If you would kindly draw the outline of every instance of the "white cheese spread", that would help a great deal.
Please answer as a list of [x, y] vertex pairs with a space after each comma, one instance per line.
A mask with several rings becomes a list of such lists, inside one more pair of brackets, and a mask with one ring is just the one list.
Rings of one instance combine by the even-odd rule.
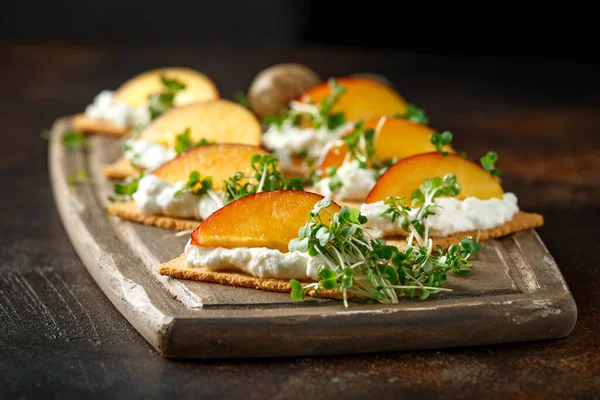
[[171, 149], [151, 141], [136, 139], [130, 139], [125, 142], [124, 151], [124, 157], [134, 165], [143, 169], [151, 170], [155, 169], [166, 162], [172, 159], [177, 155], [175, 151]]
[[223, 206], [222, 202], [218, 203], [215, 199], [207, 195], [198, 195], [187, 192], [180, 193], [177, 197], [174, 193], [181, 189], [185, 186], [185, 182], [180, 182], [173, 184], [167, 182], [155, 175], [150, 174], [143, 177], [139, 181], [137, 190], [132, 196], [137, 208], [144, 213], [159, 214], [175, 217], [203, 220], [207, 218], [218, 209]]
[[274, 155], [280, 159], [280, 166], [284, 169], [288, 167], [291, 160], [292, 155], [305, 151], [308, 157], [318, 159], [329, 142], [337, 140], [342, 134], [353, 126], [352, 124], [345, 124], [332, 131], [323, 126], [318, 129], [297, 127], [286, 121], [281, 127], [275, 126], [269, 127], [263, 135], [262, 141], [264, 146], [273, 151]]
[[[463, 200], [450, 197], [441, 197], [436, 199], [435, 215], [431, 215], [425, 219], [425, 225], [429, 227], [429, 236], [446, 236], [461, 232], [491, 229], [499, 226], [512, 219], [519, 210], [516, 194], [510, 193], [505, 193], [502, 199], [492, 198], [483, 200], [473, 197], [469, 197]], [[365, 225], [371, 228], [371, 234], [375, 237], [381, 237], [405, 234], [398, 221], [392, 222], [388, 215], [381, 215], [388, 208], [382, 200], [371, 204], [362, 204], [360, 213], [369, 219]], [[411, 215], [415, 215], [417, 210], [413, 208]]]
[[121, 128], [138, 128], [146, 126], [150, 121], [150, 114], [148, 108], [145, 106], [134, 108], [126, 104], [117, 102], [114, 98], [114, 92], [106, 90], [99, 93], [94, 99], [92, 104], [90, 104], [86, 107], [85, 114], [89, 118], [111, 122]]
[[262, 248], [250, 248], [242, 247], [229, 249], [225, 248], [205, 248], [192, 245], [189, 240], [185, 249], [187, 265], [191, 267], [203, 267], [213, 270], [234, 270], [241, 271], [256, 277], [265, 278], [294, 279], [308, 279], [319, 281], [318, 270], [321, 265], [327, 265], [327, 261], [320, 255], [313, 257], [301, 252], [290, 252], [284, 253], [276, 249]]
[[332, 178], [328, 177], [323, 179], [315, 185], [320, 194], [332, 197], [333, 200], [356, 200], [360, 201], [364, 200], [376, 183], [375, 175], [376, 171], [373, 169], [364, 169], [359, 167], [359, 162], [355, 160], [344, 163], [337, 171], [336, 174], [342, 185], [339, 189], [332, 191], [330, 185]]

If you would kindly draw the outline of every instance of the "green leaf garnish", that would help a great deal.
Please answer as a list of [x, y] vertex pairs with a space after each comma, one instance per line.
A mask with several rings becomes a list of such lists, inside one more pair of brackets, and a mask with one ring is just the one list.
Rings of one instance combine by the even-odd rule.
[[197, 170], [190, 173], [190, 174], [186, 183], [184, 187], [174, 193], [174, 198], [184, 193], [191, 193], [196, 195], [200, 195], [207, 194], [212, 188], [212, 177], [209, 176], [202, 179], [200, 174]]
[[62, 137], [62, 143], [68, 151], [75, 151], [84, 148], [85, 144], [85, 136], [83, 133], [71, 130], [65, 133]]
[[295, 301], [299, 301], [305, 299], [306, 289], [303, 289], [299, 281], [292, 279], [290, 282], [291, 290], [292, 288], [291, 294], [291, 298]]
[[[323, 259], [323, 264], [318, 270], [319, 281], [303, 285], [294, 279], [290, 281], [292, 299], [296, 301], [302, 300], [308, 290], [326, 289], [341, 292], [344, 300], [344, 305], [348, 308], [348, 292], [361, 298], [382, 303], [397, 303], [400, 296], [418, 297], [422, 300], [428, 299], [430, 295], [449, 290], [444, 288], [449, 270], [461, 276], [470, 272], [470, 257], [481, 250], [481, 244], [469, 238], [465, 238], [458, 244], [451, 246], [446, 252], [440, 247], [434, 252], [431, 245], [431, 239], [419, 237], [415, 245], [410, 237], [407, 246], [401, 250], [394, 246], [388, 246], [384, 240], [371, 237], [365, 224], [367, 220], [358, 210], [344, 206], [338, 213], [332, 214], [327, 208], [331, 203], [331, 199], [327, 197], [315, 205], [309, 215], [306, 225], [299, 230], [299, 236], [289, 242], [289, 251], [300, 251]], [[330, 215], [326, 224], [322, 218], [325, 215]]]
[[251, 161], [253, 173], [247, 177], [240, 171], [223, 183], [226, 201], [228, 202], [253, 194], [265, 191], [280, 190], [304, 190], [303, 180], [299, 178], [286, 179], [283, 175], [278, 166], [278, 159], [270, 155], [257, 155], [252, 156]]
[[320, 104], [313, 104], [310, 100], [305, 103], [292, 102], [291, 107], [283, 110], [279, 115], [268, 116], [263, 119], [263, 123], [269, 126], [275, 126], [279, 128], [286, 123], [296, 126], [300, 126], [301, 120], [310, 123], [316, 130], [324, 126], [331, 131], [335, 130], [345, 123], [345, 115], [340, 112], [334, 113], [331, 111], [345, 90], [334, 78], [329, 78], [328, 83], [332, 93], [324, 99]]
[[397, 114], [393, 116], [396, 118], [403, 119], [407, 119], [413, 122], [426, 125], [429, 123], [429, 119], [423, 109], [421, 109], [413, 104], [408, 104], [405, 114]]
[[81, 169], [77, 171], [77, 173], [73, 176], [68, 176], [67, 181], [69, 185], [87, 183], [88, 181], [88, 171], [84, 169]]
[[484, 169], [494, 176], [498, 176], [502, 175], [500, 169], [496, 168], [495, 165], [498, 159], [498, 157], [497, 153], [493, 151], [489, 151], [486, 155], [480, 159], [481, 164]]
[[133, 179], [127, 180], [121, 183], [115, 183], [113, 186], [113, 191], [116, 196], [110, 196], [109, 200], [113, 202], [116, 201], [126, 201], [131, 200], [133, 194], [137, 191], [140, 179], [145, 175], [142, 171], [139, 176]]
[[447, 156], [449, 153], [443, 150], [443, 147], [452, 143], [453, 137], [452, 133], [449, 131], [445, 131], [440, 134], [434, 132], [430, 136], [430, 140], [440, 154]]
[[350, 159], [357, 160], [361, 168], [366, 168], [370, 164], [375, 164], [379, 163], [375, 159], [375, 130], [371, 128], [365, 129], [364, 121], [356, 123], [353, 130], [350, 134], [344, 135], [341, 139], [347, 144], [347, 150], [350, 155]]
[[155, 93], [149, 96], [149, 108], [151, 120], [153, 120], [168, 110], [173, 107], [174, 101], [176, 94], [186, 88], [185, 84], [175, 79], [170, 79], [164, 76], [161, 76], [161, 82], [163, 86], [163, 90], [159, 93]]
[[196, 142], [193, 141], [190, 136], [191, 132], [190, 128], [187, 128], [184, 132], [176, 136], [175, 145], [175, 150], [177, 154], [179, 154], [185, 151], [195, 147], [199, 147], [216, 143], [207, 140], [203, 138], [200, 141]]
[[461, 193], [461, 185], [457, 182], [455, 174], [446, 174], [443, 178], [438, 177], [425, 179], [419, 188], [415, 189], [411, 195], [411, 200], [412, 206], [416, 208], [416, 212], [411, 214], [411, 207], [405, 204], [407, 199], [400, 197], [388, 197], [383, 203], [389, 207], [381, 214], [388, 216], [393, 223], [397, 221], [405, 232], [419, 236], [426, 234], [424, 221], [427, 217], [435, 214], [436, 205], [435, 200], [441, 196], [454, 197]]
[[161, 82], [167, 91], [176, 93], [177, 92], [184, 90], [187, 86], [185, 84], [175, 79], [170, 79], [163, 75], [162, 77], [161, 75]]
[[245, 92], [241, 91], [237, 91], [233, 93], [233, 100], [244, 107], [249, 109], [250, 107], [247, 95]]

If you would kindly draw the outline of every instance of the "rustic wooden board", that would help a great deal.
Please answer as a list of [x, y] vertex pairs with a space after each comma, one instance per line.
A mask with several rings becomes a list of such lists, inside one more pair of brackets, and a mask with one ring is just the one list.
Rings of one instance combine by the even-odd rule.
[[[84, 151], [68, 152], [61, 143], [62, 134], [71, 127], [69, 116], [56, 120], [51, 133], [49, 163], [53, 191], [61, 218], [72, 243], [89, 272], [114, 305], [152, 346], [166, 358], [217, 358], [283, 356], [352, 353], [466, 346], [560, 338], [570, 334], [577, 317], [577, 309], [568, 287], [552, 257], [534, 230], [527, 231], [499, 240], [488, 241], [474, 263], [473, 273], [466, 277], [449, 276], [448, 287], [454, 290], [448, 294], [432, 296], [428, 301], [405, 299], [393, 306], [353, 304], [346, 310], [339, 301], [313, 299], [299, 303], [292, 302], [288, 295], [200, 282], [182, 281], [158, 275], [155, 270], [159, 264], [180, 255], [188, 238], [175, 236], [174, 232], [123, 221], [104, 212], [113, 185], [101, 176], [101, 165], [117, 159], [122, 144], [117, 140], [99, 136], [87, 138], [88, 148]], [[69, 185], [67, 179], [81, 169], [88, 169], [90, 179], [89, 184]]]

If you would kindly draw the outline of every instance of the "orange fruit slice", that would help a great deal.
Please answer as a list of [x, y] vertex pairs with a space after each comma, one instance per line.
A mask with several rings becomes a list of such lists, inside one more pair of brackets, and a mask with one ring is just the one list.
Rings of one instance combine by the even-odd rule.
[[[208, 218], [193, 232], [191, 243], [201, 247], [221, 247], [225, 248], [248, 247], [263, 247], [288, 252], [288, 245], [291, 240], [297, 237], [299, 229], [306, 224], [310, 212], [317, 202], [321, 201], [324, 197], [315, 193], [287, 190], [272, 191], [257, 193], [232, 202], [214, 213]], [[327, 208], [332, 214], [339, 211], [341, 207], [334, 202]], [[323, 211], [323, 219], [327, 218], [327, 212]]]

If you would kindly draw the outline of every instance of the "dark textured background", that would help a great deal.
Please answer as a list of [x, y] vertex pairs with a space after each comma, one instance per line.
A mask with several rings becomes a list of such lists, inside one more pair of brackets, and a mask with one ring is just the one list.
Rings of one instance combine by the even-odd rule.
[[414, 51], [422, 53], [494, 58], [534, 59], [547, 61], [570, 60], [589, 63], [597, 61], [595, 15], [590, 5], [575, 1], [556, 6], [535, 2], [518, 1], [484, 2], [453, 1], [449, 2], [395, 2], [384, 0], [370, 0], [365, 2], [306, 0], [226, 0], [212, 1], [106, 0], [94, 2], [71, 0], [24, 0], [5, 3], [0, 18], [0, 39], [35, 40], [87, 43], [137, 44], [154, 45], [161, 43], [173, 47], [200, 43], [217, 47], [221, 43], [258, 43], [263, 46], [282, 44], [329, 45]]
[[[600, 390], [600, 287], [597, 272], [600, 226], [600, 95], [600, 83], [594, 58], [576, 48], [589, 42], [586, 11], [571, 5], [553, 11], [554, 18], [529, 19], [534, 36], [515, 41], [525, 31], [528, 14], [503, 2], [473, 18], [465, 16], [460, 2], [435, 10], [427, 4], [416, 10], [360, 11], [361, 19], [330, 4], [316, 13], [319, 3], [251, 2], [252, 12], [238, 1], [191, 5], [187, 12], [177, 12], [177, 3], [121, 2], [114, 0], [97, 5], [78, 2], [11, 2], [0, 15], [0, 87], [4, 95], [0, 98], [0, 180], [4, 185], [0, 206], [0, 398], [291, 398], [376, 397], [463, 398], [597, 398]], [[406, 98], [428, 111], [433, 123], [455, 133], [457, 146], [473, 155], [492, 149], [499, 151], [505, 189], [516, 192], [524, 209], [543, 213], [547, 223], [538, 231], [563, 272], [578, 305], [579, 320], [571, 336], [561, 340], [477, 348], [354, 356], [202, 362], [163, 361], [114, 309], [90, 277], [69, 243], [57, 214], [48, 181], [47, 146], [42, 133], [60, 116], [81, 111], [100, 89], [112, 88], [140, 71], [160, 65], [187, 65], [211, 75], [225, 97], [248, 86], [253, 76], [263, 68], [282, 61], [302, 62], [327, 76], [358, 72], [378, 72], [388, 76]], [[474, 37], [484, 37], [474, 27], [501, 34], [486, 45], [474, 45]], [[273, 18], [284, 15], [303, 24], [277, 22], [279, 29], [272, 31]], [[569, 31], [565, 24], [576, 12], [582, 25]], [[516, 17], [514, 24], [491, 21], [491, 15]], [[342, 32], [325, 23], [333, 19], [349, 28]], [[368, 44], [358, 30], [372, 30]], [[395, 22], [388, 27], [379, 26], [382, 20]]]

